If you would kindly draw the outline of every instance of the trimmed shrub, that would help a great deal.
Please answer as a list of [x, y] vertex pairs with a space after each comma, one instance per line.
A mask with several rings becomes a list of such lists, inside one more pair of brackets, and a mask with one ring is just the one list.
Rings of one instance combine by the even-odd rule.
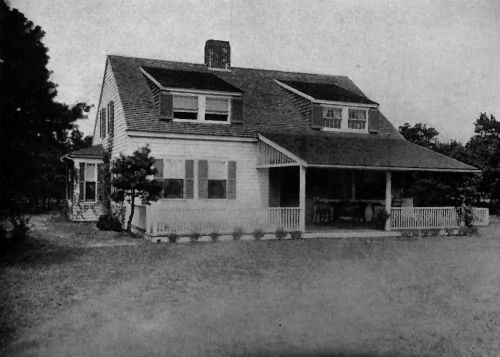
[[302, 232], [300, 231], [292, 231], [290, 235], [292, 240], [297, 240], [302, 238]]
[[176, 243], [178, 239], [179, 238], [177, 233], [176, 232], [172, 232], [167, 235], [169, 236], [167, 236], [170, 243]]
[[260, 240], [264, 235], [264, 233], [262, 229], [255, 229], [253, 233], [253, 236], [255, 240]]
[[277, 230], [276, 228], [275, 235], [278, 240], [281, 240], [285, 238], [287, 234], [287, 232], [282, 228], [278, 228]]
[[243, 234], [243, 229], [239, 227], [236, 227], [232, 234], [233, 240], [240, 240]]
[[190, 241], [193, 242], [197, 242], [201, 236], [201, 233], [197, 232], [192, 232], [190, 236]]
[[218, 241], [221, 234], [219, 232], [215, 231], [214, 231], [209, 234], [209, 235], [212, 241], [214, 242]]
[[122, 225], [119, 219], [108, 213], [100, 216], [97, 223], [97, 228], [104, 231], [113, 231], [120, 232], [122, 229]]

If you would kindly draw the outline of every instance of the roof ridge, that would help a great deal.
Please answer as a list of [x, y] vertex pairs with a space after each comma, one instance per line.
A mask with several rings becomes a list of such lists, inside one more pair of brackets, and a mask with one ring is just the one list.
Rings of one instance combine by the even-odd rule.
[[[352, 81], [348, 75], [333, 74], [321, 73], [305, 72], [299, 71], [290, 71], [275, 69], [256, 68], [246, 67], [234, 67], [234, 66], [230, 69], [257, 71], [261, 71], [272, 72], [293, 74], [302, 75], [320, 76], [325, 77], [346, 78]], [[197, 66], [207, 68], [205, 64], [201, 63], [188, 62], [184, 61], [177, 61], [154, 58], [139, 57], [131, 56], [116, 54], [107, 54], [106, 57], [119, 57], [131, 59], [141, 60], [156, 61], [165, 62], [173, 64], [180, 64]]]

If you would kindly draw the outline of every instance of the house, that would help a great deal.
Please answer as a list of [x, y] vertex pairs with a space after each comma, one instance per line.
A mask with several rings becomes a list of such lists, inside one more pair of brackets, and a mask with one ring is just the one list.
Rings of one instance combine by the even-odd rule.
[[386, 229], [416, 226], [433, 223], [435, 227], [455, 226], [454, 209], [418, 208], [427, 210], [421, 214], [414, 210], [408, 215], [403, 206], [412, 206], [412, 197], [407, 197], [408, 184], [418, 173], [475, 173], [476, 168], [406, 141], [382, 113], [379, 104], [369, 99], [348, 77], [236, 67], [231, 67], [230, 44], [225, 41], [208, 40], [205, 46], [205, 64], [199, 64], [109, 55], [107, 59], [93, 137], [93, 146], [67, 155], [71, 167], [68, 185], [68, 198], [71, 220], [95, 220], [102, 211], [102, 178], [100, 172], [105, 147], [109, 149], [113, 158], [121, 153], [128, 154], [147, 144], [156, 160], [157, 178], [163, 181], [163, 198], [150, 206], [139, 206], [133, 223], [149, 235], [161, 235], [170, 232], [208, 231], [230, 232], [236, 228], [273, 230], [280, 227], [290, 230], [305, 230], [319, 224], [329, 224], [335, 221], [370, 221], [379, 212], [385, 210], [392, 215]]

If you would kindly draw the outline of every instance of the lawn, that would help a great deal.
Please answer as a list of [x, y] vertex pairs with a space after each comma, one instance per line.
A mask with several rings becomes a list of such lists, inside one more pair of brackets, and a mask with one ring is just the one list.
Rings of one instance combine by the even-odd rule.
[[357, 240], [316, 239], [296, 241], [251, 241], [174, 244], [158, 244], [109, 232], [99, 232], [91, 224], [75, 224], [45, 217], [35, 217], [36, 224], [29, 247], [14, 256], [3, 256], [0, 265], [0, 355], [35, 356], [357, 356], [500, 356], [500, 234], [498, 224], [482, 230], [479, 237]]

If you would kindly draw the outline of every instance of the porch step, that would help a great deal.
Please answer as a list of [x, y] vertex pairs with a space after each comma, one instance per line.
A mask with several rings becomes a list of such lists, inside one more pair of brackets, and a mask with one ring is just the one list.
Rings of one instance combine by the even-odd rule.
[[327, 232], [307, 232], [303, 234], [303, 238], [372, 238], [395, 237], [400, 237], [402, 233], [398, 232], [373, 230], [365, 230], [361, 231], [355, 231], [331, 232], [325, 231]]

